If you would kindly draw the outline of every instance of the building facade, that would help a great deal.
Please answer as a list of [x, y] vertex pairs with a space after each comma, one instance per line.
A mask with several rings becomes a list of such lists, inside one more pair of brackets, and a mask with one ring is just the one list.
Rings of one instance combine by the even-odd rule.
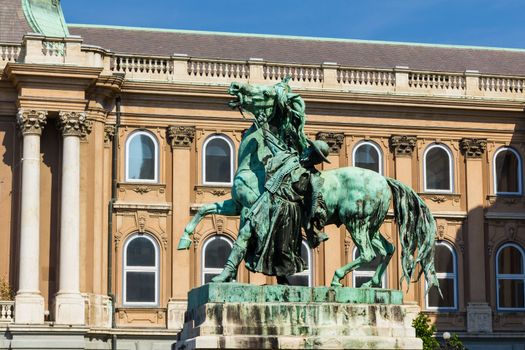
[[[273, 85], [289, 75], [293, 89], [304, 97], [307, 107], [306, 135], [328, 142], [331, 151], [326, 169], [348, 166], [366, 167], [412, 186], [430, 207], [437, 221], [436, 265], [444, 298], [440, 299], [434, 289], [427, 292], [423, 280], [404, 287], [405, 301], [417, 303], [431, 318], [439, 331], [455, 331], [474, 349], [525, 349], [525, 200], [523, 196], [523, 159], [525, 155], [525, 50], [519, 50], [196, 32], [65, 24], [58, 1], [7, 0], [0, 11], [0, 151], [0, 276], [14, 293], [14, 301], [6, 291], [0, 303], [0, 348], [100, 348], [165, 348], [182, 327], [187, 292], [220, 272], [239, 228], [238, 217], [208, 215], [196, 229], [191, 250], [177, 251], [177, 245], [186, 225], [202, 204], [228, 199], [236, 165], [236, 151], [250, 122], [228, 107], [227, 86], [234, 81]], [[330, 239], [315, 250], [303, 243], [303, 255], [309, 269], [293, 277], [294, 283], [315, 286], [330, 284], [334, 270], [356, 258], [355, 247], [343, 228], [326, 227]], [[385, 288], [399, 288], [400, 265], [398, 248], [383, 281]], [[256, 284], [275, 283], [275, 279], [251, 273], [241, 266], [237, 281]], [[371, 277], [372, 266], [352, 273], [344, 281], [345, 286], [358, 286]], [[390, 214], [380, 232], [399, 247], [396, 224]]]

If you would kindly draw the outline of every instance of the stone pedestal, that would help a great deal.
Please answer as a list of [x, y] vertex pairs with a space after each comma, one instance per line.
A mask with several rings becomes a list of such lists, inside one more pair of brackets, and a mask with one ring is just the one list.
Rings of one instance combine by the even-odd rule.
[[403, 305], [401, 291], [377, 289], [332, 288], [322, 287], [315, 288], [286, 286], [263, 286], [229, 283], [227, 284], [210, 284], [194, 289], [189, 293], [184, 328], [179, 334], [174, 348], [182, 350], [201, 349], [378, 349], [422, 349], [422, 342], [415, 337], [415, 331], [410, 324], [419, 311], [418, 305]]
[[492, 333], [492, 310], [490, 306], [486, 303], [469, 303], [467, 306], [467, 331], [470, 333]]

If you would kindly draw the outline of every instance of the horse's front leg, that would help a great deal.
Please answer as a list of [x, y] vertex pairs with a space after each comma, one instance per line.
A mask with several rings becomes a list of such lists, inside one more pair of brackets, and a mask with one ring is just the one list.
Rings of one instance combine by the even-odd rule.
[[229, 199], [224, 201], [215, 203], [205, 204], [201, 207], [193, 218], [184, 229], [184, 233], [179, 242], [178, 249], [179, 250], [189, 249], [192, 241], [189, 237], [193, 234], [196, 227], [205, 216], [212, 214], [217, 214], [227, 216], [235, 216], [240, 215], [241, 207], [233, 199]]

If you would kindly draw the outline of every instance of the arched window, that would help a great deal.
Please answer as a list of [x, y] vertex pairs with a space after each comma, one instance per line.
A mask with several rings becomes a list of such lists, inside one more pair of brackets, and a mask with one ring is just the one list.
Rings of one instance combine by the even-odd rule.
[[204, 184], [214, 184], [231, 185], [233, 180], [234, 162], [233, 163], [234, 158], [233, 145], [229, 139], [222, 135], [215, 135], [206, 140], [203, 147], [203, 180]]
[[426, 309], [445, 310], [455, 310], [458, 306], [457, 298], [458, 292], [457, 279], [457, 260], [454, 248], [449, 244], [443, 241], [437, 241], [435, 248], [435, 263], [436, 273], [443, 298], [442, 299], [436, 287], [432, 287], [428, 292], [426, 296]]
[[354, 148], [352, 157], [353, 161], [353, 166], [367, 169], [375, 171], [382, 174], [382, 153], [379, 147], [373, 142], [366, 141], [360, 143]]
[[158, 182], [158, 143], [154, 136], [148, 132], [142, 131], [138, 131], [131, 134], [128, 138], [126, 144], [126, 181], [139, 182]]
[[202, 250], [202, 274], [201, 283], [204, 284], [210, 282], [212, 278], [216, 276], [222, 272], [227, 261], [227, 259], [231, 251], [233, 243], [230, 239], [222, 235], [215, 235], [205, 241]]
[[126, 305], [158, 305], [159, 297], [159, 251], [157, 243], [153, 238], [146, 234], [133, 234], [126, 242], [124, 246], [123, 267], [123, 303]]
[[288, 277], [288, 279], [291, 285], [312, 287], [312, 280], [312, 273], [313, 269], [312, 262], [312, 253], [310, 248], [308, 244], [303, 240], [301, 246], [301, 256], [305, 263], [306, 263], [305, 270]]
[[[365, 283], [372, 279], [375, 273], [375, 272], [381, 261], [381, 259], [378, 255], [374, 260], [362, 266], [358, 269], [353, 270], [352, 275], [352, 286], [355, 288], [359, 288]], [[359, 251], [355, 246], [352, 256], [355, 261], [360, 255]], [[381, 287], [384, 288], [386, 287], [386, 271], [383, 275], [381, 283]]]
[[496, 278], [497, 300], [498, 309], [503, 310], [525, 310], [525, 254], [523, 249], [516, 244], [509, 243], [502, 246], [498, 251], [496, 255]]
[[449, 150], [444, 145], [434, 144], [427, 148], [424, 154], [424, 190], [434, 192], [453, 192], [453, 169], [452, 156]]
[[494, 188], [496, 194], [520, 195], [522, 192], [522, 169], [520, 156], [516, 150], [508, 147], [502, 147], [494, 154], [493, 166]]

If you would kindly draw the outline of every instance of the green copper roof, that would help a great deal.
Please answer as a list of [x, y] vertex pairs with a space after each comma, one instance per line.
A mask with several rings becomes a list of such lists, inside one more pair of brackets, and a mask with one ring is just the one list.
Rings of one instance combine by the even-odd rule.
[[47, 36], [64, 37], [69, 36], [69, 32], [62, 11], [59, 0], [21, 0], [25, 16], [33, 31]]

